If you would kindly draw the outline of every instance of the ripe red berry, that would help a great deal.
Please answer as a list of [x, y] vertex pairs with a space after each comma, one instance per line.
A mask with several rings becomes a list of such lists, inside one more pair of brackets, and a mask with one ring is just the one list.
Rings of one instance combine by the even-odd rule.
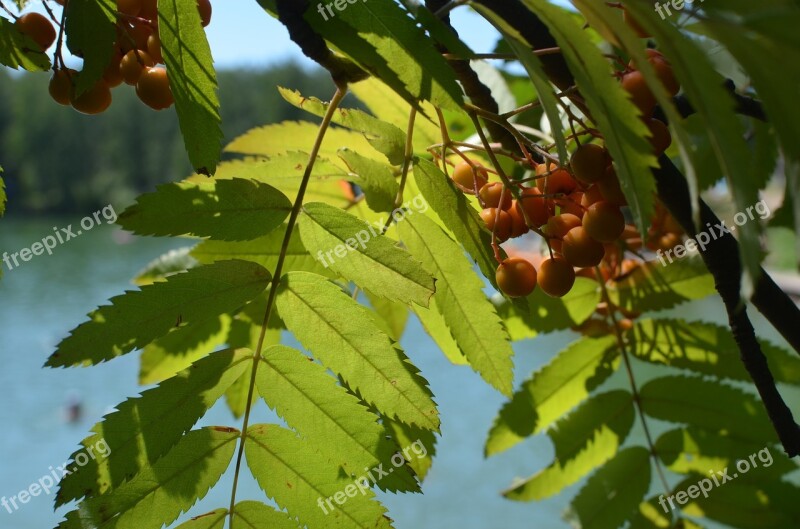
[[154, 66], [155, 62], [146, 51], [139, 50], [131, 50], [120, 60], [120, 71], [125, 82], [130, 85], [136, 85], [140, 78], [145, 68]]
[[496, 271], [496, 281], [500, 290], [510, 297], [523, 297], [532, 293], [535, 289], [537, 282], [537, 273], [533, 265], [527, 260], [517, 257], [511, 257], [504, 260], [498, 267]]
[[170, 107], [174, 102], [173, 95], [169, 83], [167, 71], [163, 68], [149, 67], [144, 70], [136, 86], [136, 92], [140, 99], [147, 105], [155, 110], [162, 110]]
[[512, 219], [508, 212], [494, 208], [487, 208], [481, 211], [480, 215], [489, 230], [494, 233], [497, 240], [502, 242], [508, 239], [512, 233]]
[[506, 189], [502, 183], [496, 182], [490, 182], [480, 188], [479, 195], [486, 208], [495, 208], [499, 207], [504, 210], [508, 210], [511, 206], [513, 198], [510, 190]]
[[512, 206], [508, 209], [508, 213], [512, 221], [511, 234], [511, 238], [516, 238], [528, 232], [529, 228], [526, 223], [521, 211], [518, 206], [516, 200], [512, 200]]
[[55, 42], [56, 36], [56, 32], [51, 22], [44, 16], [39, 13], [34, 12], [30, 12], [23, 15], [16, 20], [15, 25], [18, 30], [29, 37], [38, 44], [42, 51], [46, 51]]
[[78, 73], [73, 70], [58, 70], [54, 72], [49, 83], [49, 92], [53, 100], [62, 105], [66, 106], [70, 105], [70, 95], [73, 89], [72, 76]]
[[565, 259], [574, 267], [585, 268], [597, 266], [602, 260], [605, 254], [605, 249], [603, 244], [591, 238], [581, 225], [570, 230], [563, 239], [562, 252]]
[[552, 297], [562, 297], [569, 292], [574, 284], [576, 276], [573, 268], [563, 257], [554, 257], [554, 258], [543, 261], [539, 269], [538, 276], [538, 284], [545, 293]]
[[550, 216], [549, 209], [546, 199], [544, 199], [538, 189], [532, 188], [525, 188], [522, 192], [520, 198], [516, 205], [519, 214], [523, 217], [523, 209], [532, 225], [537, 228], [546, 224]]
[[621, 84], [624, 89], [631, 94], [632, 101], [639, 109], [644, 117], [650, 117], [653, 113], [657, 102], [646, 82], [641, 72], [636, 70], [624, 74], [622, 78]]
[[652, 136], [650, 139], [656, 154], [659, 156], [668, 149], [672, 142], [672, 138], [668, 128], [664, 123], [656, 119], [649, 119], [646, 122]]
[[485, 168], [477, 164], [474, 172], [471, 165], [466, 162], [461, 162], [455, 166], [451, 176], [452, 180], [466, 192], [471, 192], [475, 195], [475, 189], [480, 190], [488, 181], [488, 173]]
[[605, 201], [600, 201], [590, 206], [585, 213], [582, 220], [582, 224], [589, 236], [597, 241], [607, 243], [615, 241], [621, 236], [625, 229], [625, 220], [620, 207]]
[[589, 185], [596, 182], [602, 178], [610, 161], [607, 151], [601, 146], [594, 144], [583, 144], [576, 149], [571, 158], [570, 162], [570, 166], [576, 179], [585, 184]]
[[110, 89], [105, 81], [101, 78], [91, 87], [80, 95], [76, 95], [75, 90], [71, 91], [70, 100], [74, 109], [82, 113], [90, 115], [100, 114], [109, 108], [112, 102], [112, 95]]
[[542, 177], [537, 179], [536, 185], [541, 193], [551, 195], [558, 193], [568, 194], [577, 189], [577, 183], [569, 173], [564, 169], [555, 168], [552, 164], [549, 175], [544, 169], [545, 165], [541, 163], [537, 168], [536, 173]]

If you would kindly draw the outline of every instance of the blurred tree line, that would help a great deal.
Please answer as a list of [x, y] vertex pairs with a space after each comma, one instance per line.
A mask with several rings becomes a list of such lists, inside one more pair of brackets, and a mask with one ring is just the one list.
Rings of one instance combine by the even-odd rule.
[[[137, 100], [133, 87], [123, 85], [113, 91], [113, 104], [107, 112], [98, 116], [86, 116], [53, 102], [48, 93], [49, 76], [28, 74], [14, 75], [0, 68], [0, 160], [9, 197], [8, 212], [20, 214], [51, 213], [83, 213], [110, 204], [121, 207], [128, 205], [139, 194], [153, 189], [157, 184], [178, 180], [192, 173], [182, 142], [174, 110], [154, 112]], [[277, 92], [276, 86], [291, 87], [308, 96], [329, 97], [333, 87], [329, 77], [318, 70], [309, 71], [290, 62], [263, 70], [231, 70], [218, 72], [219, 78], [222, 119], [226, 142], [253, 127], [283, 120], [311, 119], [309, 115], [287, 104]]]

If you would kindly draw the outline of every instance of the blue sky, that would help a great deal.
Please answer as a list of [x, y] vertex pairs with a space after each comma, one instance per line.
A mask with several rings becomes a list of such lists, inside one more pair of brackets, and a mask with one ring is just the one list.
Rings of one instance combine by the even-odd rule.
[[[286, 30], [279, 22], [268, 15], [255, 0], [212, 0], [213, 10], [213, 17], [207, 33], [214, 57], [218, 68], [247, 67], [262, 67], [291, 58], [299, 60], [306, 64], [311, 64], [290, 40]], [[454, 12], [454, 21], [463, 39], [477, 51], [491, 51], [494, 45], [496, 34], [485, 22], [467, 8], [461, 7]], [[39, 2], [31, 2], [30, 10], [43, 11]]]

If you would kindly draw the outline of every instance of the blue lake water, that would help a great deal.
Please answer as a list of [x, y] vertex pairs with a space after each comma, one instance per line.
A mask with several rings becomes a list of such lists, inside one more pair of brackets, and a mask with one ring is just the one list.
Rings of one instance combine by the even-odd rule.
[[[3, 404], [0, 408], [0, 496], [14, 496], [64, 462], [93, 425], [115, 405], [142, 390], [137, 384], [138, 354], [130, 354], [102, 365], [84, 369], [54, 370], [41, 367], [58, 342], [85, 319], [85, 314], [131, 286], [130, 278], [157, 255], [186, 242], [136, 238], [124, 243], [114, 228], [103, 226], [57, 247], [52, 256], [40, 255], [10, 271], [4, 266], [0, 289], [0, 389], [3, 393]], [[423, 485], [423, 495], [378, 493], [398, 528], [482, 529], [515, 526], [556, 528], [568, 526], [560, 519], [568, 501], [581, 485], [567, 488], [567, 494], [538, 503], [518, 503], [505, 500], [499, 494], [516, 476], [525, 477], [550, 463], [553, 453], [548, 439], [540, 435], [489, 461], [483, 458], [483, 443], [495, 415], [505, 399], [469, 370], [451, 365], [427, 338], [416, 321], [412, 319], [401, 343], [429, 382], [441, 410], [442, 430], [433, 467]], [[39, 495], [12, 513], [0, 507], [0, 528], [39, 529], [54, 527], [66, 511], [53, 512], [52, 496]], [[52, 233], [52, 226], [64, 226], [75, 219], [23, 221], [4, 219], [0, 225], [0, 251], [15, 252]], [[515, 344], [517, 384], [576, 336], [567, 332]], [[230, 469], [209, 495], [189, 512], [193, 516], [228, 505], [232, 480]], [[221, 401], [199, 424], [240, 426]], [[64, 407], [73, 396], [79, 396], [86, 413], [79, 424], [68, 424]], [[265, 499], [255, 482], [245, 471], [237, 499]], [[721, 322], [723, 314], [717, 301], [693, 306], [694, 312]], [[262, 402], [253, 416], [255, 422], [270, 420], [270, 414]], [[609, 382], [624, 387], [623, 377]], [[760, 334], [774, 337], [774, 333], [764, 329]], [[799, 402], [795, 391], [791, 402]]]

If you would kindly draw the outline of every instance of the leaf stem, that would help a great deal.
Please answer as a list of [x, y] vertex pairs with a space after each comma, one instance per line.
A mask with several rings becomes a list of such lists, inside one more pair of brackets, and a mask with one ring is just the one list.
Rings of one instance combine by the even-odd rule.
[[335, 113], [347, 92], [346, 87], [339, 87], [331, 100], [316, 137], [314, 145], [310, 153], [309, 158], [288, 222], [284, 238], [271, 283], [267, 303], [265, 314], [253, 359], [253, 367], [250, 380], [246, 405], [243, 421], [240, 444], [238, 450], [229, 511], [229, 528], [233, 529], [234, 511], [236, 495], [246, 439], [255, 387], [257, 370], [259, 365], [269, 321], [275, 301], [277, 289], [281, 280], [281, 273], [287, 255], [292, 233], [301, 210], [305, 193], [317, 158], [323, 141]]
[[619, 350], [623, 359], [627, 373], [635, 406], [643, 428], [650, 454], [653, 459], [657, 472], [664, 488], [665, 493], [669, 494], [670, 488], [657, 455], [651, 434], [642, 408], [640, 395], [627, 349], [619, 326], [613, 310], [614, 305], [612, 303], [606, 287], [605, 281], [599, 268], [595, 266], [595, 273], [602, 292], [602, 298], [608, 308], [608, 318], [612, 326]]

